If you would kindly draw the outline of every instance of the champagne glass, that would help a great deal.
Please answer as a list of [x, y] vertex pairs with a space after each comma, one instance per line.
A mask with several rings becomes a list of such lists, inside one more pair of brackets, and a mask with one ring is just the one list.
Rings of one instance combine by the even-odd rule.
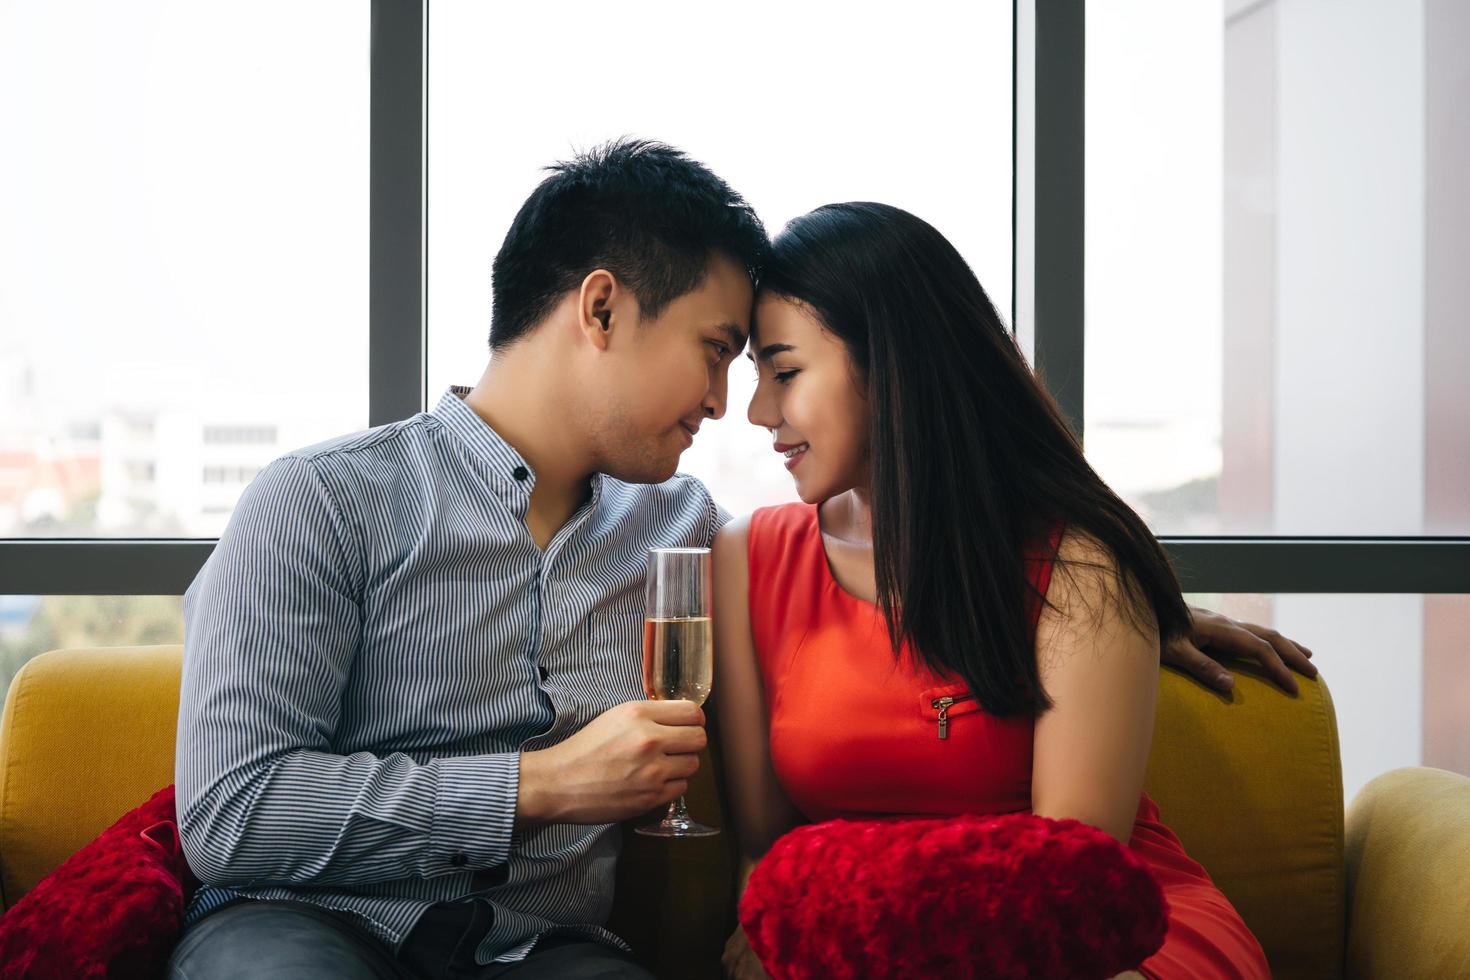
[[[686, 699], [702, 706], [710, 691], [712, 679], [711, 558], [709, 548], [672, 548], [650, 550], [647, 568], [643, 661], [644, 688], [648, 698], [656, 700]], [[703, 837], [718, 834], [719, 830], [690, 819], [683, 796], [670, 803], [666, 814], [660, 822], [635, 828], [639, 834], [661, 837]]]

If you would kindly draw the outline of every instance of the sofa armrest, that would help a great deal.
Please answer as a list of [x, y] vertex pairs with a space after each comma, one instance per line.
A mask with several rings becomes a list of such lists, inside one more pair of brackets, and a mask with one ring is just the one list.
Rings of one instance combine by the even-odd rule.
[[170, 646], [58, 650], [42, 654], [26, 663], [12, 681], [0, 720], [0, 896], [8, 906], [117, 819], [173, 780], [182, 647]]
[[1347, 810], [1345, 850], [1348, 916], [1347, 977], [1470, 977], [1470, 933], [1464, 916], [1470, 907], [1470, 778], [1438, 769], [1405, 767], [1380, 776], [1364, 787]]

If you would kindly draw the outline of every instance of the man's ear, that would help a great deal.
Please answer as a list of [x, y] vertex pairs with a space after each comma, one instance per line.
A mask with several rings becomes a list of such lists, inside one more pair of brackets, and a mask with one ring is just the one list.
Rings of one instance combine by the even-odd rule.
[[605, 269], [598, 268], [584, 278], [579, 291], [577, 311], [579, 329], [585, 340], [600, 350], [607, 350], [613, 332], [620, 324], [620, 318], [615, 308], [622, 307], [623, 289], [614, 275]]

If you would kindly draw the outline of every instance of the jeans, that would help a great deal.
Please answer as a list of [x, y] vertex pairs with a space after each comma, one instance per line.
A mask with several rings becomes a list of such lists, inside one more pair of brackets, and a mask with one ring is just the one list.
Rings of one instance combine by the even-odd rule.
[[559, 978], [570, 980], [651, 980], [653, 976], [618, 949], [581, 937], [551, 935], [540, 940], [526, 959], [517, 963], [475, 964], [474, 951], [489, 927], [493, 910], [483, 902], [440, 903], [427, 910], [395, 954], [390, 948], [361, 927], [352, 917], [298, 901], [245, 900], [216, 911], [189, 928], [172, 954], [166, 976], [173, 980], [222, 980], [226, 978], [271, 978], [275, 980], [318, 980], [325, 977], [346, 980], [469, 980]]

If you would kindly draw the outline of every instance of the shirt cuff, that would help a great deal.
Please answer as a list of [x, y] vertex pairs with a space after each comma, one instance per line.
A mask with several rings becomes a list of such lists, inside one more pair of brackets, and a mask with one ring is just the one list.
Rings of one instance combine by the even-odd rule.
[[505, 863], [509, 856], [518, 796], [520, 772], [520, 752], [435, 759], [430, 765], [438, 772], [430, 842], [431, 862], [442, 875], [494, 867]]

